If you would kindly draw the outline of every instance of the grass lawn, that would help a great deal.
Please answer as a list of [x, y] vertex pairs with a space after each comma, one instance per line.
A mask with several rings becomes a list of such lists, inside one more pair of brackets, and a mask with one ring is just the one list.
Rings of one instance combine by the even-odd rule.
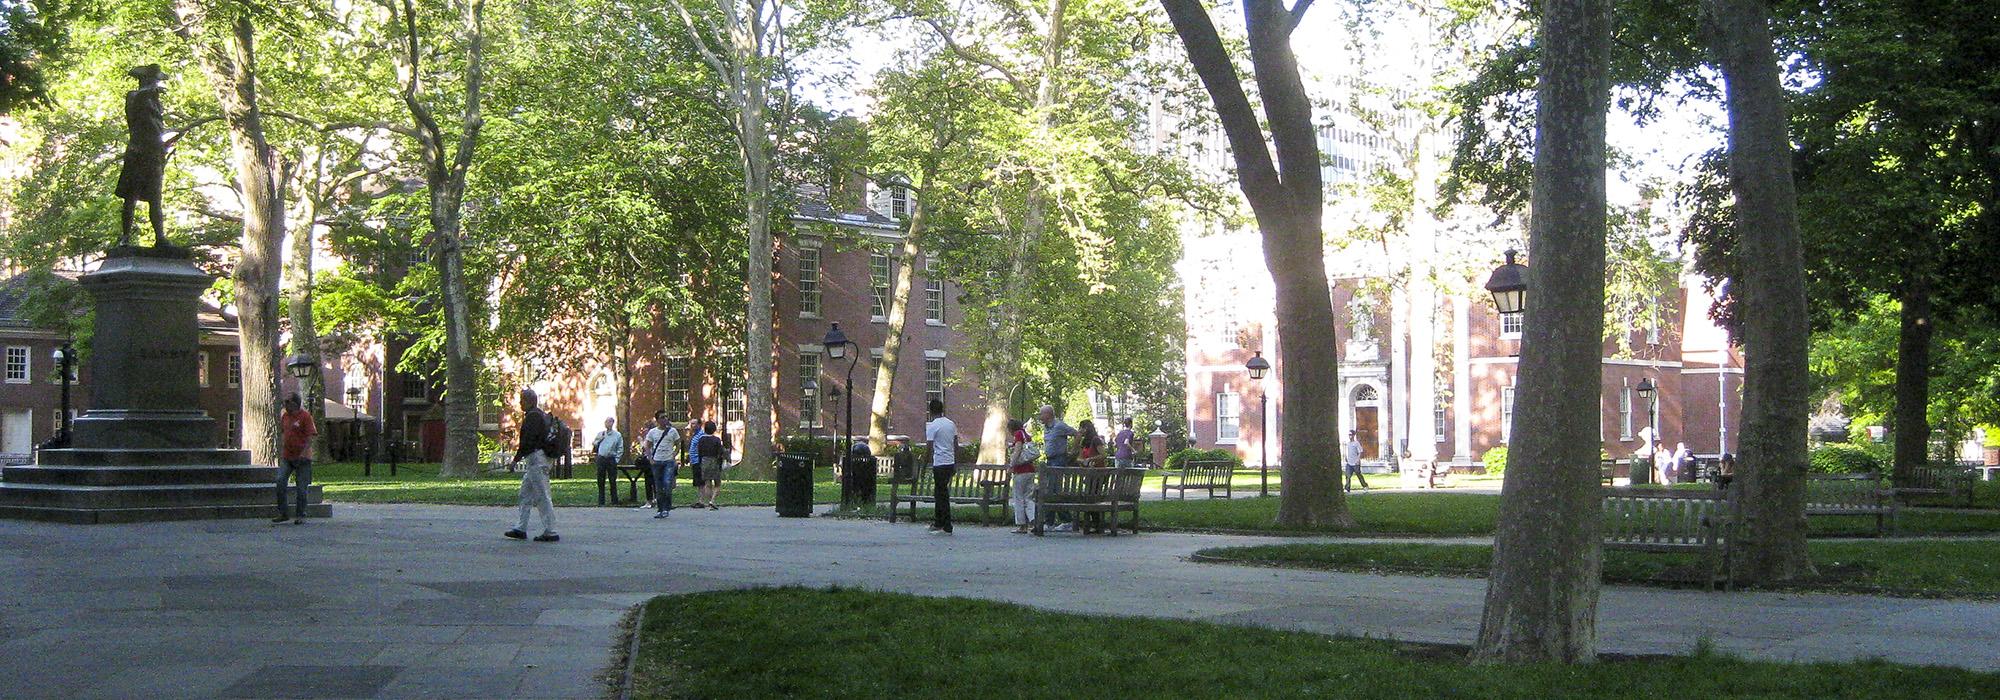
[[1759, 698], [2000, 697], [2000, 675], [1869, 662], [1800, 664], [1743, 661], [1717, 655], [1614, 660], [1588, 665], [1469, 665], [1459, 649], [1172, 620], [1064, 614], [1000, 603], [842, 590], [824, 591], [785, 588], [658, 597], [644, 605], [634, 696], [646, 698], [853, 698], [898, 697], [1293, 698], [1565, 698], [1755, 697]]
[[[2000, 540], [1937, 540], [1933, 541], [1817, 541], [1808, 544], [1820, 576], [1791, 586], [1787, 589], [1882, 592], [1887, 594], [1926, 597], [2000, 597]], [[1289, 544], [1207, 549], [1197, 555], [1238, 563], [1263, 564], [1343, 571], [1394, 572], [1477, 577], [1485, 576], [1491, 561], [1490, 545], [1459, 545], [1338, 543], [1334, 544]], [[1697, 555], [1605, 551], [1604, 580], [1625, 583], [1685, 583], [1699, 578], [1700, 564]]]
[[[364, 476], [360, 463], [337, 463], [314, 466], [313, 482], [324, 485], [328, 501], [358, 503], [417, 503], [463, 505], [517, 505], [520, 472], [500, 472], [459, 479], [442, 479], [436, 476], [437, 464], [403, 465], [396, 476], [390, 476], [385, 464], [374, 465], [373, 476]], [[557, 507], [597, 506], [596, 468], [592, 464], [576, 464], [573, 478], [552, 480], [552, 497]], [[721, 505], [771, 504], [775, 502], [775, 481], [732, 480], [726, 473], [716, 501]], [[839, 486], [832, 481], [831, 467], [815, 470], [814, 496], [815, 502], [838, 502]], [[697, 493], [683, 474], [677, 479], [673, 495], [677, 504], [693, 503]], [[618, 480], [621, 500], [630, 492], [623, 478]], [[643, 500], [643, 479], [639, 491]]]

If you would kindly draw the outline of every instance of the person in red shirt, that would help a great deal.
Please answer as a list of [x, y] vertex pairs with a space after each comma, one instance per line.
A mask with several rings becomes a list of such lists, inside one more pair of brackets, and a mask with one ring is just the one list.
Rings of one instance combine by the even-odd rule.
[[[311, 474], [311, 444], [318, 431], [311, 414], [303, 409], [298, 394], [287, 396], [281, 416], [282, 439], [281, 450], [281, 466], [276, 483], [278, 514], [272, 523], [283, 523], [289, 519], [295, 524], [302, 524], [306, 516], [306, 506]], [[288, 518], [285, 501], [287, 483], [293, 474], [297, 474], [297, 518]]]

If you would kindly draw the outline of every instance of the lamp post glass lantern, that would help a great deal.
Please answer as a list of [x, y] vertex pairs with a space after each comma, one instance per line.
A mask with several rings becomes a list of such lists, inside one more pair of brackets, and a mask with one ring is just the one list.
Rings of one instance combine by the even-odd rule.
[[317, 363], [303, 354], [298, 354], [288, 359], [287, 364], [288, 369], [293, 377], [302, 380], [307, 379], [316, 368]]
[[1261, 356], [1261, 351], [1256, 351], [1245, 367], [1252, 379], [1259, 381], [1259, 413], [1260, 429], [1259, 433], [1260, 451], [1260, 497], [1268, 496], [1268, 395], [1261, 385], [1261, 381], [1271, 368], [1270, 362]]
[[1492, 294], [1497, 311], [1502, 314], [1521, 313], [1525, 311], [1525, 298], [1528, 286], [1525, 279], [1526, 266], [1516, 262], [1517, 250], [1509, 247], [1504, 253], [1505, 262], [1494, 270], [1484, 288]]

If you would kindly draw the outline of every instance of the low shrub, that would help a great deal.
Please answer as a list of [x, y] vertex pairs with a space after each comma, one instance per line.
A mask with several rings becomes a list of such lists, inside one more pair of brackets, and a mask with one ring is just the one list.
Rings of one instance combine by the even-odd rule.
[[1810, 471], [1814, 473], [1831, 474], [1881, 472], [1886, 468], [1886, 460], [1874, 450], [1866, 446], [1846, 443], [1831, 443], [1814, 448], [1809, 453]]
[[1162, 467], [1168, 470], [1180, 470], [1186, 461], [1228, 461], [1235, 467], [1240, 468], [1244, 466], [1244, 461], [1232, 450], [1220, 448], [1211, 449], [1187, 448], [1171, 453]]
[[1503, 476], [1507, 465], [1508, 447], [1503, 446], [1490, 449], [1482, 457], [1482, 463], [1486, 475], [1493, 476]]

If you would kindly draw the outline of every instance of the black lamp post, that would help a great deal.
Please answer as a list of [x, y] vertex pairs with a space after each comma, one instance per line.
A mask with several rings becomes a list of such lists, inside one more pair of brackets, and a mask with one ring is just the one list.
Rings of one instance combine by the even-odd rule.
[[360, 387], [349, 387], [346, 391], [346, 395], [349, 407], [359, 413], [362, 409], [362, 391]]
[[1655, 422], [1655, 412], [1656, 408], [1654, 400], [1658, 387], [1648, 378], [1642, 378], [1636, 389], [1638, 396], [1647, 404], [1647, 426], [1650, 437], [1650, 451], [1648, 457], [1647, 471], [1650, 482], [1651, 471], [1657, 464], [1657, 455], [1660, 439]]
[[1525, 298], [1528, 287], [1525, 280], [1526, 267], [1516, 262], [1517, 250], [1510, 248], [1504, 252], [1505, 262], [1494, 270], [1485, 286], [1492, 295], [1498, 312], [1502, 314], [1522, 313], [1525, 309]]
[[1271, 366], [1269, 362], [1261, 356], [1261, 351], [1256, 351], [1252, 358], [1246, 363], [1245, 367], [1252, 379], [1259, 381], [1260, 415], [1260, 496], [1268, 496], [1268, 396], [1260, 381], [1265, 377]]
[[302, 390], [304, 380], [308, 378], [317, 367], [317, 363], [311, 358], [303, 354], [298, 354], [290, 357], [287, 361], [287, 368], [293, 377], [300, 380]]
[[816, 464], [818, 451], [816, 445], [816, 419], [819, 412], [819, 388], [816, 379], [807, 379], [801, 387], [812, 399], [812, 410], [808, 412], [804, 411], [805, 406], [801, 405], [801, 410], [806, 413], [808, 436], [808, 452], [813, 455], [813, 460]]
[[57, 434], [41, 446], [44, 448], [68, 448], [71, 442], [71, 390], [73, 366], [75, 359], [75, 351], [70, 341], [66, 341], [53, 352], [52, 357], [58, 366], [59, 377], [61, 385], [60, 404]]
[[844, 434], [840, 454], [844, 456], [851, 448], [852, 436], [851, 424], [852, 414], [852, 373], [858, 363], [858, 346], [848, 339], [840, 329], [838, 323], [833, 323], [823, 340], [823, 347], [828, 357], [834, 360], [849, 356], [849, 350], [854, 350], [846, 375], [846, 396], [843, 428]]

